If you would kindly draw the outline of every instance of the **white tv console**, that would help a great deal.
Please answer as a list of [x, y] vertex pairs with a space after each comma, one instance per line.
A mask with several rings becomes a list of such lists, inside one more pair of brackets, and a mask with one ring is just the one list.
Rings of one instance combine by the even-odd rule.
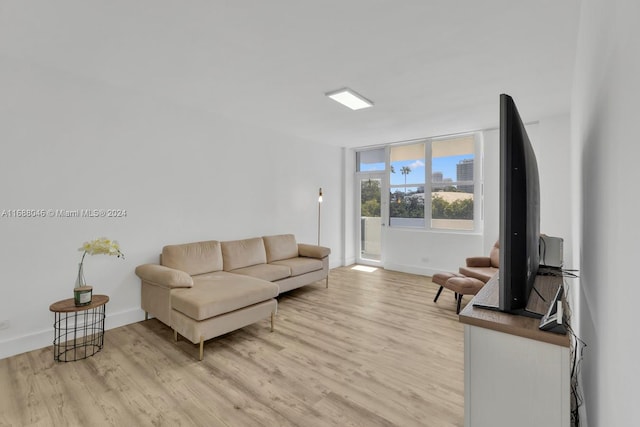
[[[497, 305], [498, 289], [497, 275], [488, 282], [459, 315], [459, 319], [464, 325], [465, 427], [540, 427], [568, 427], [570, 423], [570, 337], [539, 330], [539, 319], [508, 314], [474, 307], [474, 303], [486, 305]], [[542, 291], [546, 299], [551, 299], [562, 282], [562, 277], [539, 276], [536, 281], [536, 288]]]

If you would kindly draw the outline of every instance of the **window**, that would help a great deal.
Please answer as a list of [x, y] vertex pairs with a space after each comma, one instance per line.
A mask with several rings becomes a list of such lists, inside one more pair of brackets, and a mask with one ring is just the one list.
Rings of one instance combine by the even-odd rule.
[[389, 217], [391, 226], [414, 227], [424, 228], [425, 224], [425, 162], [425, 141], [415, 143], [390, 147], [390, 164], [389, 179], [390, 184]]
[[400, 145], [389, 145], [387, 164], [385, 148], [357, 152], [357, 171], [383, 171], [388, 163], [388, 176], [389, 226], [394, 227], [405, 227], [423, 229], [469, 231], [478, 230], [481, 225], [478, 218], [481, 210], [477, 203], [481, 187], [477, 184], [481, 181], [480, 166], [476, 161], [479, 151], [476, 133], [449, 137], [426, 139]]
[[385, 170], [386, 161], [385, 156], [385, 148], [380, 148], [378, 149], [356, 152], [357, 170], [358, 172], [377, 171], [381, 171]]
[[431, 141], [431, 228], [437, 229], [474, 230], [474, 202], [475, 180], [474, 170], [475, 160], [475, 147], [473, 134], [459, 137]]

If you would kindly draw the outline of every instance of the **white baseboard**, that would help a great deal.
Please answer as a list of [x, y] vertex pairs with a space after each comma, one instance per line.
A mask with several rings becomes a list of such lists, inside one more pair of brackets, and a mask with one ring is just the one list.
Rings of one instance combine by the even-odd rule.
[[[392, 263], [386, 263], [384, 264], [383, 268], [387, 270], [407, 273], [426, 276], [432, 277], [432, 276], [437, 273], [450, 272], [446, 269], [438, 269], [428, 268], [411, 265]], [[356, 263], [355, 257], [350, 257], [352, 258], [345, 259], [345, 263], [342, 265], [330, 265], [330, 268], [335, 268], [339, 267], [352, 265]]]
[[344, 263], [343, 266], [348, 266], [356, 263], [356, 261], [355, 257], [349, 257], [344, 259]]
[[107, 313], [105, 321], [105, 329], [107, 330], [112, 329], [129, 324], [138, 322], [144, 320], [145, 314], [143, 310], [139, 308], [135, 309], [131, 309], [114, 313]]
[[[0, 359], [2, 359], [22, 353], [39, 349], [50, 346], [52, 346], [54, 334], [53, 328], [47, 328], [47, 329], [39, 331], [23, 336], [8, 339], [0, 342]], [[132, 309], [110, 314], [107, 310], [105, 321], [105, 330], [113, 329], [122, 326], [144, 320], [144, 311], [140, 309]]]
[[407, 265], [391, 263], [385, 263], [384, 268], [388, 270], [426, 276], [432, 277], [435, 274], [445, 272], [448, 270], [441, 269], [437, 269], [420, 267], [411, 265]]
[[333, 269], [335, 268], [342, 267], [343, 266], [340, 260], [330, 260], [329, 265], [329, 269]]
[[2, 359], [15, 355], [53, 345], [53, 340], [54, 332], [52, 328], [32, 333], [28, 335], [8, 339], [0, 342], [0, 359]]

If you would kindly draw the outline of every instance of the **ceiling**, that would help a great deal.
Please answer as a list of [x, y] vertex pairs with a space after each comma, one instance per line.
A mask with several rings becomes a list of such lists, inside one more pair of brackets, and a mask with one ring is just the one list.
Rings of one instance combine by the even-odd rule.
[[[497, 126], [499, 93], [512, 94], [525, 122], [569, 111], [580, 0], [455, 0], [275, 0], [219, 1], [118, 0], [108, 1], [64, 0], [44, 1], [3, 2], [0, 7], [0, 54], [118, 88], [145, 94], [191, 108], [202, 109], [230, 119], [268, 129], [300, 139], [347, 147], [366, 146]], [[375, 102], [375, 107], [354, 112], [325, 97], [324, 93], [347, 86]]]

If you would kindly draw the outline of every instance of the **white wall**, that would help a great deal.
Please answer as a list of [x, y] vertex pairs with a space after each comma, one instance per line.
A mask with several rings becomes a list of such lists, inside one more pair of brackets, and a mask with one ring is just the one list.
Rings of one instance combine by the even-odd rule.
[[541, 201], [540, 213], [541, 217], [540, 232], [551, 236], [564, 238], [564, 267], [569, 269], [573, 268], [572, 255], [572, 238], [571, 183], [571, 173], [572, 169], [570, 125], [570, 115], [564, 115], [541, 118], [537, 125], [528, 126], [527, 130], [536, 154], [539, 170]]
[[[482, 233], [457, 233], [434, 231], [419, 231], [408, 229], [387, 227], [384, 251], [385, 268], [418, 274], [431, 275], [443, 271], [457, 271], [459, 266], [464, 265], [465, 257], [487, 254], [499, 236], [499, 130], [488, 130], [483, 133], [484, 159], [484, 227]], [[571, 269], [572, 247], [570, 181], [570, 117], [567, 114], [542, 118], [526, 127], [537, 158], [540, 178], [541, 206], [541, 231], [549, 235], [561, 237], [565, 239], [565, 266]], [[533, 121], [525, 119], [526, 105], [518, 105], [517, 96], [515, 100], [524, 121]]]
[[576, 160], [575, 182], [577, 234], [573, 251], [581, 266], [579, 332], [587, 345], [582, 372], [582, 380], [588, 424], [592, 426], [625, 426], [637, 424], [637, 385], [640, 381], [640, 366], [637, 362], [638, 352], [636, 314], [640, 291], [635, 279], [635, 266], [638, 261], [640, 230], [637, 219], [637, 182], [640, 178], [640, 145], [637, 140], [640, 87], [640, 29], [636, 23], [640, 12], [640, 4], [635, 0], [583, 0], [582, 4], [572, 108], [572, 124], [573, 156]]
[[350, 265], [356, 262], [356, 251], [360, 249], [357, 243], [357, 236], [356, 223], [360, 223], [356, 221], [356, 204], [354, 192], [355, 190], [355, 178], [356, 158], [354, 150], [350, 149], [344, 149], [344, 155], [345, 162], [343, 166], [344, 180], [344, 205], [345, 209], [343, 214], [344, 232], [344, 265]]
[[84, 241], [103, 236], [119, 240], [126, 257], [124, 261], [102, 255], [85, 259], [85, 275], [97, 294], [108, 294], [111, 299], [107, 306], [107, 328], [141, 320], [139, 281], [134, 273], [135, 265], [156, 261], [163, 245], [208, 239], [227, 240], [278, 233], [294, 233], [300, 242], [317, 242], [317, 191], [322, 186], [325, 195], [322, 207], [322, 244], [332, 248], [331, 267], [341, 265], [344, 245], [341, 232], [343, 225], [342, 149], [312, 144], [200, 111], [189, 109], [133, 91], [121, 89], [10, 57], [0, 56], [0, 137], [2, 152], [0, 157], [1, 209], [126, 209], [125, 218], [0, 218], [2, 270], [1, 274], [0, 322], [10, 321], [9, 328], [0, 330], [0, 358], [49, 345], [53, 339], [51, 302], [71, 297], [80, 254], [77, 250]]
[[468, 256], [483, 255], [483, 236], [479, 234], [470, 234], [427, 231], [417, 231], [406, 228], [395, 228], [387, 227], [384, 251], [385, 257], [384, 265], [386, 269], [430, 276], [436, 273], [446, 271], [457, 272], [460, 265], [464, 265], [464, 259]]

